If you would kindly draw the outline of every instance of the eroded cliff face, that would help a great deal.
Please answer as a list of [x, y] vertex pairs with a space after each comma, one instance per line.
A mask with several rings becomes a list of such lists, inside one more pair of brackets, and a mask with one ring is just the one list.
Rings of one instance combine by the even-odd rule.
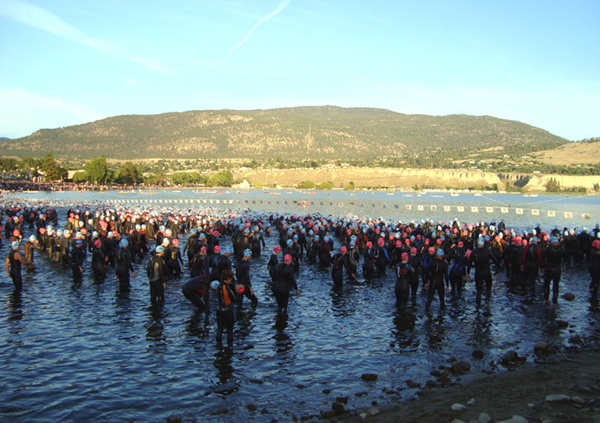
[[600, 177], [592, 176], [546, 175], [500, 174], [489, 172], [434, 169], [401, 169], [379, 168], [334, 168], [330, 169], [298, 169], [276, 170], [258, 170], [238, 171], [234, 177], [249, 180], [254, 184], [261, 181], [267, 188], [274, 185], [293, 186], [304, 181], [311, 181], [317, 183], [332, 182], [336, 188], [341, 187], [351, 182], [357, 187], [377, 188], [378, 187], [410, 189], [416, 186], [435, 188], [450, 188], [463, 189], [481, 187], [492, 187], [496, 185], [500, 190], [504, 189], [507, 181], [514, 185], [520, 186], [526, 191], [544, 192], [548, 181], [553, 178], [564, 188], [584, 187], [592, 191], [595, 184], [600, 183]]

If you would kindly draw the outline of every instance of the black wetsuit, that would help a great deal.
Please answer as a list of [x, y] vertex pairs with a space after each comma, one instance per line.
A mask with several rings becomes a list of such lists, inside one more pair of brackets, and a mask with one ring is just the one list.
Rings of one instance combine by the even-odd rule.
[[235, 321], [235, 311], [234, 306], [237, 302], [237, 295], [235, 291], [233, 282], [229, 284], [221, 283], [217, 289], [217, 302], [218, 302], [216, 314], [217, 320], [217, 332], [216, 339], [218, 343], [222, 343], [222, 335], [225, 328], [227, 329], [227, 341], [229, 346], [233, 346], [233, 329]]
[[287, 310], [290, 292], [292, 290], [297, 291], [298, 289], [294, 273], [295, 273], [293, 264], [288, 264], [284, 262], [279, 264], [276, 269], [276, 276], [273, 285], [273, 292], [278, 305], [278, 314], [283, 316], [287, 315]]
[[83, 264], [85, 257], [85, 252], [82, 245], [74, 247], [71, 251], [71, 261], [73, 276], [73, 283], [82, 283], [82, 270]]
[[149, 281], [151, 302], [153, 303], [164, 300], [164, 285], [166, 282], [167, 269], [163, 259], [157, 255], [153, 255], [150, 259], [147, 266], [147, 274]]
[[445, 291], [444, 280], [449, 287], [448, 270], [448, 264], [442, 258], [436, 257], [428, 266], [427, 270], [429, 285], [428, 299], [426, 305], [426, 310], [429, 310], [436, 291], [437, 292], [440, 300], [440, 309], [445, 309], [445, 303], [444, 299]]
[[121, 247], [117, 256], [117, 263], [115, 273], [119, 281], [121, 291], [122, 290], [128, 290], [130, 287], [130, 272], [134, 272], [131, 253], [127, 247]]
[[276, 270], [279, 263], [278, 259], [278, 255], [273, 253], [270, 257], [269, 261], [267, 265], [268, 272], [272, 282], [275, 282], [276, 274]]
[[21, 262], [14, 255], [19, 251], [15, 250], [11, 250], [8, 255], [9, 265], [9, 272], [15, 288], [15, 290], [19, 291], [23, 290], [22, 289]]
[[208, 274], [202, 274], [191, 279], [182, 286], [182, 292], [187, 299], [199, 308], [200, 312], [204, 311], [208, 319], [210, 310], [209, 303], [209, 285]]
[[250, 271], [249, 262], [246, 260], [240, 260], [236, 266], [236, 275], [237, 283], [244, 286], [244, 290], [243, 294], [237, 296], [237, 303], [238, 307], [242, 306], [244, 296], [250, 299], [253, 307], [257, 305], [257, 298], [252, 292], [250, 277]]
[[104, 282], [106, 274], [106, 268], [105, 255], [101, 248], [94, 247], [92, 254], [92, 267], [94, 280], [96, 283], [100, 283]]
[[343, 271], [345, 267], [347, 271], [351, 275], [352, 269], [349, 260], [348, 254], [337, 253], [332, 257], [331, 261], [332, 265], [331, 272], [331, 276], [335, 287], [339, 287], [343, 285]]
[[416, 272], [412, 265], [408, 263], [400, 263], [395, 266], [396, 280], [395, 289], [396, 301], [396, 305], [400, 312], [404, 312], [408, 301], [410, 288], [412, 280]]
[[525, 288], [530, 290], [532, 295], [535, 293], [535, 285], [538, 275], [538, 268], [542, 267], [541, 250], [539, 246], [535, 243], [530, 243], [524, 248], [522, 259], [522, 266], [524, 273], [524, 278]]
[[551, 245], [545, 249], [542, 255], [542, 260], [544, 272], [544, 296], [545, 300], [549, 300], [550, 284], [552, 281], [552, 290], [553, 292], [552, 303], [556, 304], [558, 299], [559, 289], [559, 284], [561, 277], [561, 265], [564, 258], [566, 258], [566, 254], [564, 248], [560, 245]]
[[600, 285], [600, 249], [596, 248], [592, 248], [590, 255], [590, 261], [588, 269], [590, 273], [591, 279], [590, 287], [589, 287], [591, 294], [591, 299], [593, 302], [597, 302], [597, 297], [598, 289]]
[[497, 263], [495, 256], [491, 254], [490, 250], [483, 246], [477, 248], [471, 253], [467, 270], [467, 273], [470, 273], [471, 268], [475, 267], [476, 298], [477, 307], [481, 306], [481, 300], [484, 283], [485, 283], [486, 294], [485, 298], [486, 306], [489, 302], [491, 297], [492, 279], [490, 264], [491, 261]]

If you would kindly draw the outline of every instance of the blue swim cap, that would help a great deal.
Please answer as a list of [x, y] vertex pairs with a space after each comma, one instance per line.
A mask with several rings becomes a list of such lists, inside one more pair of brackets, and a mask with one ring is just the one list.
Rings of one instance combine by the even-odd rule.
[[438, 249], [436, 253], [437, 256], [443, 256], [444, 254], [444, 253], [443, 249]]
[[530, 242], [538, 242], [538, 238], [536, 237], [532, 237], [534, 238], [531, 238]]
[[286, 242], [287, 246], [289, 246], [293, 245], [293, 243], [292, 239], [288, 239]]
[[19, 249], [20, 243], [19, 241], [13, 241], [11, 245], [13, 250], [15, 250]]
[[250, 249], [245, 249], [243, 253], [244, 257], [251, 257], [252, 255], [252, 253]]
[[160, 246], [157, 246], [155, 251], [157, 252], [155, 253], [163, 253], [165, 249], [162, 245], [158, 245]]
[[210, 283], [210, 287], [214, 290], [215, 290], [219, 287], [220, 283], [218, 280], [214, 280]]
[[551, 237], [550, 239], [550, 243], [559, 242], [557, 237]]
[[84, 241], [82, 239], [78, 239], [75, 241], [75, 245], [78, 246], [80, 246], [84, 244]]
[[128, 240], [126, 238], [122, 238], [124, 239], [121, 239], [120, 244], [121, 247], [125, 247], [128, 246]]

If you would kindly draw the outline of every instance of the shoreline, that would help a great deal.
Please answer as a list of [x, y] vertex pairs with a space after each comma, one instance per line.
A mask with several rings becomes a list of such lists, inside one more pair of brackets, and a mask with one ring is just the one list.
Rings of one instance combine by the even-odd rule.
[[[560, 353], [536, 354], [532, 351], [526, 362], [506, 364], [507, 370], [490, 374], [482, 373], [475, 374], [465, 373], [466, 381], [461, 380], [442, 386], [438, 384], [432, 389], [426, 386], [415, 400], [402, 400], [390, 406], [374, 406], [368, 409], [350, 410], [344, 414], [331, 416], [326, 412], [321, 414], [327, 421], [352, 423], [363, 422], [391, 423], [462, 422], [564, 422], [596, 423], [600, 421], [600, 346], [595, 339], [593, 344], [574, 347]], [[453, 406], [463, 410], [452, 410]], [[513, 417], [520, 416], [524, 421]], [[431, 380], [427, 385], [433, 385]]]

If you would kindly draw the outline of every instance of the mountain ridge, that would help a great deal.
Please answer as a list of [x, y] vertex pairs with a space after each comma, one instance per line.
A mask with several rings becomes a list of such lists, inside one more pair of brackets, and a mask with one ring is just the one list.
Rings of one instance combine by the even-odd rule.
[[171, 159], [185, 159], [203, 157], [219, 159], [238, 158], [263, 160], [279, 156], [298, 159], [346, 159], [360, 157], [376, 157], [412, 154], [427, 154], [432, 151], [444, 150], [460, 156], [467, 152], [480, 152], [486, 149], [494, 149], [499, 154], [521, 149], [526, 152], [555, 148], [569, 141], [538, 128], [519, 122], [487, 116], [475, 116], [462, 114], [442, 116], [404, 114], [378, 108], [343, 108], [335, 106], [304, 106], [275, 109], [237, 110], [232, 109], [173, 112], [152, 115], [121, 115], [83, 124], [53, 129], [40, 129], [29, 136], [5, 141], [3, 147], [4, 155], [29, 156], [42, 156], [50, 150], [57, 157], [88, 159], [102, 155], [114, 159], [142, 159], [156, 156]]

